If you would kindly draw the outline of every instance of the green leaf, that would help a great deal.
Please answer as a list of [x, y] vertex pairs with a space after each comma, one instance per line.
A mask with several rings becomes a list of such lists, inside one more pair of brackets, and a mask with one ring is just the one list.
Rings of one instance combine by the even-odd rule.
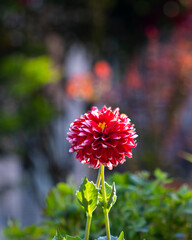
[[83, 240], [81, 238], [76, 236], [77, 237], [73, 237], [68, 235], [66, 236], [66, 240]]
[[111, 193], [107, 203], [107, 209], [109, 209], [110, 211], [111, 207], [115, 204], [117, 198], [116, 193], [115, 183], [112, 184]]
[[123, 230], [120, 234], [119, 238], [117, 239], [120, 240], [124, 240], [124, 233]]
[[[112, 184], [112, 186], [110, 185], [106, 182], [105, 183], [106, 192], [107, 204], [107, 208], [109, 212], [111, 208], [115, 203], [117, 198], [116, 193], [115, 183]], [[102, 192], [102, 188], [101, 188], [99, 196], [99, 200], [101, 203], [103, 207], [103, 199]]]
[[85, 176], [84, 180], [79, 189], [76, 193], [77, 198], [82, 207], [84, 208], [87, 214], [87, 215], [91, 215], [94, 210], [96, 209], [98, 202], [98, 191], [94, 183], [93, 182], [89, 182], [87, 178]]
[[56, 229], [56, 233], [53, 239], [51, 240], [65, 240], [65, 239], [61, 234], [58, 229], [57, 231]]
[[[124, 240], [124, 238], [119, 239], [118, 237], [114, 236], [111, 235], [111, 240]], [[95, 240], [107, 240], [107, 236], [102, 236], [97, 239]], [[121, 235], [120, 234], [120, 236], [121, 236]]]
[[170, 183], [171, 181], [172, 180], [168, 178], [168, 174], [164, 172], [159, 169], [156, 169], [154, 172], [154, 174], [158, 181], [159, 179], [160, 183]]

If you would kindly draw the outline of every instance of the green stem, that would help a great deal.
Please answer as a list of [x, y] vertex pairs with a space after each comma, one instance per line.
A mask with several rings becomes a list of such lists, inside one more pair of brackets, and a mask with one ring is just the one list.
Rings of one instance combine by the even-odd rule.
[[101, 180], [101, 166], [99, 169], [96, 185], [96, 187], [99, 188]]
[[[86, 229], [85, 232], [85, 240], [89, 240], [90, 227], [91, 225], [92, 215], [87, 215]], [[101, 169], [100, 167], [99, 171], [96, 185], [97, 187], [98, 188], [99, 188], [101, 180]]]
[[85, 240], [89, 240], [90, 227], [91, 225], [92, 215], [87, 215], [86, 229], [85, 232]]
[[104, 170], [104, 165], [101, 165], [101, 174], [102, 188], [103, 202], [104, 204], [103, 209], [105, 221], [105, 225], [106, 229], [107, 240], [111, 240], [110, 230], [109, 219], [107, 207], [107, 201], [106, 192], [105, 185]]

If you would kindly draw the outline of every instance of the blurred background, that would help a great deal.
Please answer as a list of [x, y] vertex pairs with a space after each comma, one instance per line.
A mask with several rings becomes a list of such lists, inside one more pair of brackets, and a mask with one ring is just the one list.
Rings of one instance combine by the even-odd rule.
[[35, 223], [41, 220], [40, 210], [45, 204], [45, 197], [49, 189], [57, 183], [71, 178], [78, 185], [85, 174], [91, 179], [95, 177], [96, 171], [89, 169], [76, 161], [74, 155], [68, 153], [69, 145], [66, 138], [70, 123], [76, 118], [87, 111], [94, 105], [100, 108], [104, 105], [113, 107], [120, 107], [120, 113], [126, 113], [135, 125], [139, 136], [137, 140], [138, 144], [137, 148], [133, 150], [133, 159], [128, 159], [125, 164], [113, 170], [122, 172], [129, 171], [147, 170], [151, 172], [158, 167], [168, 172], [171, 176], [184, 181], [189, 181], [192, 176], [192, 166], [190, 162], [185, 160], [185, 153], [192, 153], [192, 10], [192, 0], [105, 0], [101, 1], [93, 0], [2, 0], [0, 4], [0, 157], [0, 228], [5, 225], [9, 219], [16, 218], [24, 225]]

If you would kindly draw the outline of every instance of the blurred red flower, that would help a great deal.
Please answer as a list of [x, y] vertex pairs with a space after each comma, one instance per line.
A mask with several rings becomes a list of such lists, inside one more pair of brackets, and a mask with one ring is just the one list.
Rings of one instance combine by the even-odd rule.
[[132, 157], [132, 148], [136, 147], [136, 143], [134, 139], [137, 137], [133, 125], [131, 125], [130, 120], [125, 114], [119, 114], [119, 109], [117, 108], [113, 111], [105, 106], [100, 110], [96, 107], [92, 107], [90, 111], [74, 121], [70, 126], [67, 139], [72, 145], [69, 151], [77, 153], [77, 159], [83, 164], [89, 164], [93, 168], [98, 168], [102, 164], [110, 169], [119, 164], [117, 163], [123, 164], [125, 161], [125, 156]]
[[94, 73], [100, 78], [111, 78], [112, 76], [112, 70], [109, 64], [105, 61], [99, 61], [95, 64], [94, 69]]

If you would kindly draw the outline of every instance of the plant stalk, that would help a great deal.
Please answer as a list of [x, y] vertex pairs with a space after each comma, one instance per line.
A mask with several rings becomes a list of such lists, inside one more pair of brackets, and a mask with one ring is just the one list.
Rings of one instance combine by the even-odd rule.
[[96, 187], [99, 188], [101, 180], [101, 166], [99, 169], [96, 185]]
[[92, 215], [87, 215], [86, 229], [85, 232], [85, 240], [89, 240], [90, 227], [91, 225]]
[[[92, 213], [91, 215], [87, 215], [86, 229], [85, 232], [85, 240], [89, 240], [90, 229], [92, 217]], [[97, 188], [99, 188], [101, 180], [101, 169], [100, 167], [98, 174], [96, 185]]]
[[107, 201], [106, 192], [105, 185], [104, 170], [104, 165], [101, 164], [101, 176], [102, 188], [103, 202], [104, 204], [103, 209], [105, 221], [105, 225], [106, 229], [107, 240], [111, 240], [110, 229], [109, 219], [107, 207]]

